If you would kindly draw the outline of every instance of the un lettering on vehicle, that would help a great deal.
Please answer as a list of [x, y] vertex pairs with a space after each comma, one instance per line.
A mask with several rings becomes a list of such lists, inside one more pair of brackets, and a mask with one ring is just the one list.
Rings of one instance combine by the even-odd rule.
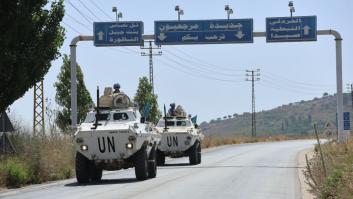
[[167, 143], [168, 147], [173, 147], [171, 146], [175, 147], [178, 147], [178, 137], [176, 136], [167, 136]]
[[107, 136], [105, 137], [98, 137], [97, 139], [99, 151], [102, 153], [104, 153], [109, 152], [107, 153], [115, 152], [116, 148], [115, 145], [115, 141], [114, 136]]

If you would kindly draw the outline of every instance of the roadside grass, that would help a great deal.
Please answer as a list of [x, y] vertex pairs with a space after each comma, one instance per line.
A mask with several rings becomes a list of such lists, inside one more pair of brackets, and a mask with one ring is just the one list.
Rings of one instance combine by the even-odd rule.
[[[15, 188], [30, 184], [37, 184], [49, 181], [51, 181], [70, 178], [74, 176], [75, 154], [75, 149], [72, 141], [72, 137], [57, 133], [51, 133], [51, 135], [43, 136], [34, 136], [29, 134], [28, 131], [18, 131], [13, 133], [10, 137], [17, 151], [16, 154], [8, 155], [0, 155], [0, 187]], [[223, 145], [258, 142], [287, 140], [292, 139], [299, 139], [296, 137], [290, 137], [282, 135], [276, 135], [278, 136], [266, 137], [260, 137], [254, 138], [243, 136], [221, 137], [205, 137], [201, 147], [205, 148], [215, 147]]]
[[225, 145], [236, 144], [247, 143], [264, 142], [277, 141], [290, 140], [299, 139], [310, 138], [308, 137], [296, 136], [276, 135], [275, 136], [271, 136], [267, 137], [267, 136], [253, 138], [249, 136], [237, 136], [217, 137], [210, 137], [206, 136], [203, 141], [202, 144], [202, 148], [207, 148]]
[[325, 199], [353, 199], [353, 139], [352, 139], [346, 143], [338, 143], [334, 141], [331, 141], [321, 145], [324, 163], [323, 165], [319, 150], [317, 146], [315, 148], [315, 153], [312, 159], [307, 161], [307, 165], [304, 174], [307, 182], [311, 188], [311, 191], [316, 198]]
[[33, 136], [23, 132], [15, 132], [10, 137], [17, 151], [16, 154], [4, 155], [0, 156], [0, 187], [19, 187], [23, 185], [42, 183], [48, 181], [70, 178], [74, 175], [74, 147], [70, 137], [57, 134], [48, 136]]

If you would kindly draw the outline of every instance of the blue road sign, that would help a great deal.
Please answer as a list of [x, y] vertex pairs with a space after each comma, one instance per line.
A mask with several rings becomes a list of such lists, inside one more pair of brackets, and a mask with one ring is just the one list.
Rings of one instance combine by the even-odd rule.
[[139, 21], [126, 21], [122, 22], [94, 22], [93, 26], [94, 38], [94, 45], [97, 46], [139, 46], [143, 44], [142, 33], [143, 35], [143, 22]]
[[343, 115], [343, 120], [350, 120], [350, 112], [344, 112]]
[[343, 118], [344, 126], [343, 124], [344, 130], [350, 130], [350, 112], [344, 112], [343, 114]]
[[344, 121], [344, 130], [350, 130], [350, 121]]
[[317, 41], [317, 20], [316, 16], [295, 16], [293, 17], [280, 17], [266, 18], [266, 42], [281, 42], [302, 41]]
[[155, 45], [167, 45], [190, 44], [214, 44], [237, 43], [253, 43], [253, 19], [232, 19], [226, 20], [220, 19], [222, 20], [193, 20], [171, 21], [155, 21]]

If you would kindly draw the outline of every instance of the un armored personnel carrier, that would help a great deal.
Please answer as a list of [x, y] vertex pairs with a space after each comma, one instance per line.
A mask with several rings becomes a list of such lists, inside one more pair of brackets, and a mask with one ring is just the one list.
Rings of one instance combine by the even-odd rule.
[[[76, 146], [76, 178], [79, 183], [96, 182], [101, 180], [103, 170], [118, 170], [134, 167], [137, 180], [144, 180], [148, 178], [153, 178], [157, 175], [156, 153], [157, 147], [160, 141], [160, 136], [150, 124], [145, 122], [144, 119], [139, 112], [138, 108], [133, 106], [128, 96], [123, 93], [113, 93], [111, 87], [105, 89], [103, 97], [97, 98], [97, 108], [87, 113], [86, 119], [80, 125], [74, 136], [74, 142]], [[97, 88], [97, 96], [99, 96], [99, 91]]]
[[180, 105], [175, 110], [175, 104], [171, 104], [171, 108], [169, 110], [167, 115], [164, 107], [165, 116], [158, 123], [156, 128], [158, 132], [162, 135], [160, 144], [158, 145], [157, 154], [157, 165], [164, 165], [166, 156], [176, 158], [185, 156], [189, 156], [189, 161], [191, 165], [201, 164], [201, 143], [204, 137], [202, 133], [200, 128], [197, 126], [196, 121], [192, 121], [191, 117], [186, 115], [186, 114]]

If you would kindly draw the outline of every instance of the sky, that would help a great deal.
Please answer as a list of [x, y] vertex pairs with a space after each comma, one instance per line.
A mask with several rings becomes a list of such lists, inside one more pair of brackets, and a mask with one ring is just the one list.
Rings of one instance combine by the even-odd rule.
[[[260, 69], [260, 81], [255, 82], [256, 111], [271, 109], [281, 105], [302, 100], [308, 100], [321, 96], [325, 92], [332, 94], [336, 91], [335, 43], [333, 36], [318, 36], [317, 42], [266, 43], [265, 38], [254, 38], [254, 43], [244, 44], [182, 45], [162, 46], [161, 50], [164, 55], [153, 57], [155, 92], [158, 96], [158, 102], [162, 111], [163, 104], [168, 105], [173, 102], [182, 105], [189, 114], [198, 115], [199, 122], [206, 121], [236, 113], [251, 112], [251, 82], [245, 81], [245, 70]], [[180, 20], [218, 19], [226, 19], [225, 5], [229, 5], [235, 13], [230, 18], [252, 18], [254, 22], [254, 31], [259, 32], [265, 31], [265, 18], [289, 16], [288, 0], [245, 0], [229, 1], [219, 0], [215, 1], [195, 0], [152, 0], [148, 1], [132, 0], [65, 0], [65, 16], [62, 23], [66, 30], [66, 39], [60, 50], [61, 54], [70, 54], [69, 44], [71, 40], [78, 35], [93, 35], [93, 22], [114, 20], [116, 15], [112, 11], [112, 6], [116, 6], [123, 14], [122, 21], [144, 21], [144, 34], [154, 34], [154, 20], [177, 20], [177, 14], [174, 10], [175, 5], [178, 5], [185, 11]], [[78, 42], [77, 53], [77, 62], [82, 69], [86, 86], [94, 99], [97, 85], [102, 89], [115, 83], [119, 83], [123, 91], [131, 97], [135, 95], [139, 77], [148, 76], [149, 66], [148, 57], [140, 55], [145, 51], [137, 47], [95, 47], [91, 41]], [[327, 0], [323, 1], [315, 0], [294, 0], [295, 11], [294, 16], [306, 16], [317, 15], [318, 30], [334, 29], [340, 32], [343, 38], [343, 85], [346, 92], [346, 83], [353, 83], [353, 28], [351, 20], [353, 16], [353, 0]], [[30, 89], [26, 94], [11, 105], [11, 115], [28, 127], [32, 126], [33, 114], [33, 89]], [[44, 79], [44, 94], [51, 102], [51, 106], [55, 109], [55, 89], [53, 85], [56, 81], [62, 62], [62, 57], [52, 62], [52, 66]]]

